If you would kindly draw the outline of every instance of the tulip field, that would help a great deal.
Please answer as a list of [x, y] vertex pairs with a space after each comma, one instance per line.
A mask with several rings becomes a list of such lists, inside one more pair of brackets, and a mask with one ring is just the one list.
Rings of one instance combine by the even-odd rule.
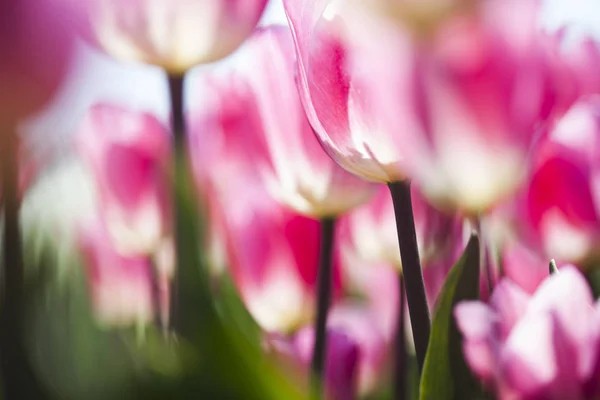
[[[600, 37], [569, 23], [549, 26], [546, 0], [0, 0], [0, 399], [93, 400], [97, 399], [388, 400], [600, 400], [600, 146]], [[85, 78], [83, 54], [91, 54], [115, 65], [158, 74], [166, 115], [107, 96], [88, 104], [65, 102], [64, 92], [130, 85], [140, 100], [155, 94], [143, 83]], [[281, 7], [281, 23], [263, 22], [275, 2]], [[69, 117], [70, 125], [39, 117], [50, 111]], [[600, 3], [580, 1], [600, 21]]]

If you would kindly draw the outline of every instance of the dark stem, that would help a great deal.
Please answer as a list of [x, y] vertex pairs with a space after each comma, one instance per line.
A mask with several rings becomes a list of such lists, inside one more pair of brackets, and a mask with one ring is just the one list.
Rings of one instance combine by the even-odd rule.
[[414, 341], [416, 355], [419, 371], [422, 371], [429, 341], [431, 325], [430, 317], [419, 256], [416, 235], [410, 190], [410, 181], [406, 180], [399, 182], [393, 182], [388, 184], [391, 193], [396, 221], [406, 294]]
[[185, 142], [186, 138], [186, 128], [183, 105], [184, 99], [184, 76], [177, 75], [168, 77], [171, 108], [171, 120], [173, 136], [173, 154], [174, 160], [172, 180], [172, 191], [174, 206], [173, 213], [175, 242], [176, 244], [176, 266], [171, 289], [169, 307], [169, 325], [173, 331], [181, 333], [180, 296], [182, 292], [182, 282], [180, 269], [184, 267], [180, 256], [183, 252], [181, 235], [182, 229], [181, 225], [184, 218], [182, 207], [178, 204], [179, 200], [178, 189], [182, 182], [178, 182], [182, 179], [181, 172], [187, 168], [187, 159]]
[[493, 280], [493, 274], [489, 252], [487, 251], [486, 240], [482, 226], [480, 217], [475, 217], [474, 221], [473, 219], [474, 228], [480, 240], [480, 270], [485, 274], [488, 292], [488, 296], [491, 296], [494, 287]]
[[397, 326], [396, 331], [395, 354], [394, 377], [394, 400], [405, 400], [407, 391], [407, 379], [406, 356], [406, 342], [404, 322], [405, 318], [405, 303], [404, 299], [405, 295], [405, 288], [403, 275], [399, 273], [399, 305]]
[[327, 318], [332, 295], [333, 270], [332, 263], [334, 240], [335, 222], [335, 218], [322, 218], [321, 223], [320, 250], [318, 276], [317, 281], [317, 303], [315, 327], [315, 338], [311, 366], [311, 382], [312, 398], [321, 398], [323, 391], [323, 381], [326, 362], [327, 346], [327, 337], [326, 330]]
[[3, 273], [2, 280], [2, 291], [0, 323], [0, 366], [2, 373], [3, 398], [11, 400], [41, 395], [28, 362], [23, 340], [22, 324], [24, 297], [24, 274], [21, 232], [19, 224], [19, 212], [20, 206], [19, 185], [18, 138], [15, 132], [7, 132], [0, 144], [0, 174], [1, 189], [0, 194], [3, 198], [4, 212], [4, 231], [2, 237]]

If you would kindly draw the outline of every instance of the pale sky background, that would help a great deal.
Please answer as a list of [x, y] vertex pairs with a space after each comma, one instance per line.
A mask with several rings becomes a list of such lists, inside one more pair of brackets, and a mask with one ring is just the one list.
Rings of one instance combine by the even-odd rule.
[[[155, 113], [159, 118], [166, 122], [168, 114], [168, 104], [166, 78], [163, 72], [158, 68], [137, 64], [124, 64], [113, 61], [108, 57], [82, 44], [80, 54], [76, 59], [69, 79], [53, 103], [29, 124], [26, 129], [32, 133], [33, 142], [38, 150], [62, 153], [70, 147], [69, 138], [80, 122], [85, 112], [92, 104], [102, 101], [112, 102]], [[575, 26], [577, 32], [593, 34], [600, 39], [600, 0], [545, 0], [544, 23], [548, 26], [554, 28], [567, 24]], [[275, 23], [286, 23], [281, 0], [272, 0], [261, 23], [265, 25]], [[189, 86], [187, 103], [193, 109], [194, 100], [194, 76], [192, 73], [188, 82]]]

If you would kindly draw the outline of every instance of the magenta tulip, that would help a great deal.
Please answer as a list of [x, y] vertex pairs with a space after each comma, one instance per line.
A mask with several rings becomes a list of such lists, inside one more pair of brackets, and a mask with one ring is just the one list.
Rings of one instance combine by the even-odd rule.
[[96, 42], [108, 53], [118, 59], [126, 61], [138, 61], [160, 66], [173, 74], [181, 74], [198, 64], [211, 62], [224, 57], [237, 48], [252, 32], [259, 20], [268, 0], [132, 0], [123, 2], [119, 0], [88, 0], [87, 10], [91, 30]]
[[241, 50], [238, 69], [246, 78], [254, 96], [251, 101], [256, 103], [261, 134], [267, 147], [265, 166], [262, 174], [271, 193], [278, 200], [303, 214], [316, 217], [336, 216], [366, 201], [375, 189], [374, 185], [365, 182], [349, 173], [337, 165], [326, 153], [316, 137], [303, 109], [295, 81], [295, 67], [296, 59], [292, 37], [287, 27], [275, 26], [258, 31]]
[[455, 315], [464, 339], [463, 346], [466, 359], [471, 369], [493, 389], [502, 400], [549, 399], [590, 399], [598, 397], [598, 352], [600, 320], [600, 304], [594, 304], [594, 299], [585, 279], [575, 267], [567, 266], [545, 280], [533, 295], [529, 295], [509, 280], [505, 278], [495, 289], [489, 304], [473, 301], [459, 303], [455, 309]]
[[[326, 389], [326, 399], [337, 400], [350, 400], [355, 398], [355, 391], [358, 362], [360, 349], [358, 344], [353, 338], [338, 330], [329, 328], [327, 332], [327, 340], [328, 344], [326, 369], [324, 378]], [[289, 338], [279, 335], [270, 335], [266, 341], [267, 347], [280, 364], [289, 366], [301, 379], [302, 383], [306, 385], [308, 381], [307, 369], [314, 344], [314, 331], [311, 326], [301, 330], [294, 336]]]
[[170, 238], [170, 207], [167, 178], [170, 156], [170, 138], [168, 129], [152, 115], [125, 109], [114, 105], [103, 104], [94, 106], [89, 112], [77, 138], [77, 146], [83, 160], [88, 164], [97, 184], [98, 193], [102, 206], [100, 211], [117, 248], [123, 253], [144, 254], [153, 254], [161, 249]]
[[[244, 165], [235, 164], [233, 160], [230, 169], [231, 173], [225, 176], [215, 170], [214, 180], [226, 179], [227, 185], [212, 184], [210, 199], [212, 219], [217, 225], [212, 227], [223, 234], [231, 275], [249, 311], [261, 327], [269, 331], [288, 332], [312, 320], [314, 308], [320, 234], [318, 221], [294, 213], [284, 207], [270, 196], [257, 176], [253, 176]], [[335, 287], [334, 293], [339, 294], [341, 286], [339, 272], [336, 267], [334, 283]]]
[[442, 207], [462, 209], [470, 213], [482, 212], [513, 193], [525, 176], [526, 155], [539, 125], [547, 119], [553, 106], [552, 73], [543, 44], [546, 37], [537, 31], [537, 6], [535, 1], [500, 0], [481, 2], [467, 11], [448, 18], [426, 35], [420, 36], [401, 26], [386, 24], [384, 20], [358, 13], [338, 2], [286, 1], [286, 10], [293, 29], [299, 58], [300, 88], [309, 117], [327, 151], [340, 165], [366, 178], [386, 182], [400, 180], [408, 176], [418, 184], [427, 196]]
[[517, 203], [517, 210], [519, 217], [519, 226], [526, 241], [540, 251], [548, 258], [578, 263], [588, 261], [599, 255], [596, 244], [600, 237], [600, 219], [598, 209], [600, 202], [600, 188], [597, 183], [600, 172], [599, 153], [600, 147], [600, 100], [594, 96], [579, 102], [562, 118], [544, 141], [538, 147], [532, 157], [533, 163], [532, 172], [523, 197]]
[[152, 267], [149, 257], [136, 255], [124, 256], [117, 252], [102, 222], [98, 220], [85, 226], [80, 237], [83, 256], [86, 267], [87, 277], [94, 310], [100, 322], [112, 325], [130, 325], [151, 322], [155, 311], [154, 306], [156, 300], [154, 296], [158, 294], [153, 292]]
[[67, 4], [65, 0], [3, 0], [0, 6], [0, 96], [0, 128], [4, 129], [7, 124], [13, 124], [23, 117], [34, 112], [48, 103], [60, 86], [67, 73], [74, 47], [74, 33], [71, 28], [78, 16]]
[[[337, 305], [331, 310], [328, 322], [328, 360], [325, 377], [327, 387], [332, 399], [351, 399], [368, 395], [374, 391], [382, 381], [387, 360], [388, 342], [383, 335], [376, 322], [377, 317], [370, 307], [346, 302]], [[267, 334], [267, 345], [280, 356], [280, 363], [292, 360], [292, 364], [296, 363], [296, 369], [305, 374], [311, 357], [314, 338], [314, 330], [312, 326], [305, 326], [291, 336], [287, 337], [276, 334]]]

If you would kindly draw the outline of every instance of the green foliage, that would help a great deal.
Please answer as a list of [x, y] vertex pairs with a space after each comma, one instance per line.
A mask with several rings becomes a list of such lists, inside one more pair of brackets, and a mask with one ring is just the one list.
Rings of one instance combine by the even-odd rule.
[[437, 308], [433, 319], [431, 335], [420, 385], [420, 400], [456, 400], [477, 399], [482, 397], [480, 385], [472, 376], [463, 358], [461, 339], [453, 314], [454, 305], [463, 300], [470, 300], [479, 298], [479, 270], [480, 256], [479, 241], [477, 236], [472, 236], [462, 256], [454, 266], [449, 274], [438, 298]]

